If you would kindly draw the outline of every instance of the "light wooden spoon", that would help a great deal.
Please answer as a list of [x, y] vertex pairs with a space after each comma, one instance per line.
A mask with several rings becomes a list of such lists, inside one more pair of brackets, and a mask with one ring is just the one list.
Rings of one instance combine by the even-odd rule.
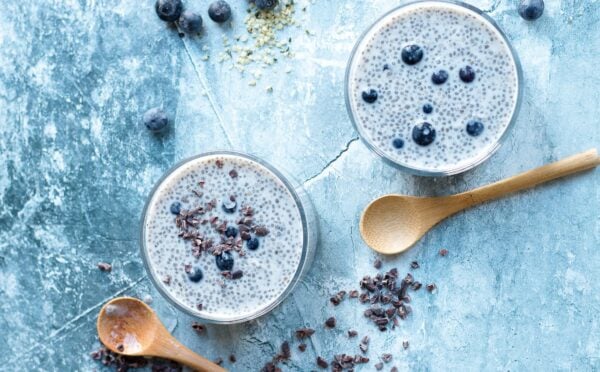
[[199, 371], [226, 371], [225, 369], [191, 351], [176, 340], [163, 325], [153, 310], [143, 302], [137, 299], [128, 297], [114, 298], [102, 307], [98, 317], [97, 328], [100, 339], [107, 348], [114, 352], [129, 356], [153, 356], [173, 360]]
[[360, 222], [360, 232], [367, 245], [376, 251], [385, 254], [395, 254], [405, 251], [417, 242], [425, 233], [442, 220], [462, 210], [486, 201], [498, 198], [507, 194], [535, 186], [542, 183], [596, 167], [600, 164], [600, 159], [595, 148], [564, 159], [476, 189], [458, 194], [441, 197], [417, 197], [401, 195], [386, 195], [379, 198], [370, 203], [363, 212]]

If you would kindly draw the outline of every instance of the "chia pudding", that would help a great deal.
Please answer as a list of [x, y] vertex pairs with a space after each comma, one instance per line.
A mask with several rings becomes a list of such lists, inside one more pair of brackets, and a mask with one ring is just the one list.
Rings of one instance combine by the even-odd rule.
[[501, 139], [513, 121], [520, 99], [520, 67], [508, 41], [490, 19], [475, 8], [459, 3], [436, 1], [423, 1], [402, 6], [390, 12], [374, 24], [357, 43], [347, 70], [346, 95], [350, 115], [363, 140], [376, 152], [393, 163], [415, 173], [430, 175], [455, 174], [475, 166], [491, 155], [499, 145]]
[[308, 232], [307, 219], [310, 215], [296, 193], [276, 170], [254, 158], [234, 153], [212, 153], [193, 158], [183, 163], [167, 174], [155, 189], [147, 204], [143, 224], [143, 254], [148, 268], [159, 290], [182, 309], [205, 320], [224, 323], [230, 323], [250, 319], [263, 314], [278, 304], [294, 285], [310, 258], [312, 239]]

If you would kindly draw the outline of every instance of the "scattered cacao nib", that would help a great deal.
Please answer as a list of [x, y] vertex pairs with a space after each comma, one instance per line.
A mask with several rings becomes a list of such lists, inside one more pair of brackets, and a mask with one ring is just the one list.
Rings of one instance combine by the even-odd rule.
[[411, 289], [415, 291], [418, 291], [422, 286], [422, 284], [420, 282], [416, 281], [411, 285]]
[[203, 334], [204, 333], [206, 329], [204, 325], [200, 323], [194, 321], [192, 324], [192, 328], [199, 334]]
[[234, 354], [232, 354], [229, 356], [229, 360], [231, 363], [235, 363], [237, 360]]
[[201, 198], [204, 194], [203, 192], [196, 190], [192, 190], [193, 193], [199, 198]]
[[330, 328], [334, 328], [336, 325], [336, 318], [334, 317], [329, 317], [325, 322], [326, 327]]
[[242, 214], [245, 216], [253, 216], [254, 212], [253, 208], [249, 206], [243, 206], [241, 209]]
[[192, 268], [192, 265], [190, 264], [185, 264], [184, 266], [184, 270], [186, 273], [190, 273]]
[[406, 339], [405, 342], [404, 340], [402, 344], [403, 346], [403, 347], [405, 350], [408, 349], [409, 345], [409, 343]]
[[420, 266], [418, 262], [416, 261], [412, 261], [410, 266], [411, 266], [412, 269], [418, 269]]
[[448, 255], [449, 251], [446, 249], [440, 249], [439, 254], [440, 256], [444, 257]]
[[202, 311], [203, 309], [203, 305], [204, 304], [200, 303], [196, 305], [196, 307], [198, 311]]
[[382, 262], [378, 257], [374, 262], [374, 264], [373, 264], [376, 269], [380, 269], [382, 266]]
[[339, 305], [344, 298], [346, 294], [346, 291], [342, 291], [339, 291], [336, 295], [331, 297], [330, 300], [331, 303], [335, 306]]
[[426, 287], [429, 292], [431, 293], [438, 287], [433, 283], [429, 284]]
[[167, 276], [164, 276], [162, 280], [166, 285], [170, 285], [171, 281], [171, 276], [169, 275], [165, 275]]
[[124, 350], [125, 349], [123, 344], [119, 344], [117, 345], [117, 349], [119, 352], [123, 352]]
[[357, 290], [351, 290], [349, 293], [349, 298], [358, 298], [359, 296], [359, 291]]
[[261, 370], [261, 372], [281, 372], [281, 370], [279, 367], [278, 368], [274, 362], [269, 362], [265, 364], [265, 365]]
[[229, 172], [229, 176], [232, 178], [237, 178], [238, 176], [238, 172], [234, 169], [233, 169]]
[[398, 372], [398, 368], [394, 366], [394, 367], [391, 368], [390, 372]]
[[303, 327], [305, 328], [300, 328], [295, 331], [296, 337], [299, 339], [303, 339], [312, 336], [315, 332], [315, 330], [314, 329]]
[[370, 302], [369, 294], [367, 293], [363, 293], [359, 296], [359, 300], [361, 303], [365, 303]]
[[383, 369], [384, 364], [381, 362], [378, 363], [374, 365], [374, 366], [377, 371], [378, 369], [378, 371]]
[[325, 369], [329, 367], [329, 363], [323, 358], [319, 356], [318, 356], [316, 360], [317, 365], [321, 368]]
[[90, 353], [90, 357], [94, 360], [101, 362], [104, 366], [115, 366], [116, 371], [123, 372], [129, 369], [142, 368], [151, 364], [152, 371], [161, 372], [177, 372], [182, 371], [182, 367], [177, 363], [155, 358], [150, 360], [143, 357], [134, 357], [117, 354], [103, 346], [97, 350]]
[[288, 341], [285, 341], [281, 344], [280, 349], [280, 353], [277, 354], [274, 358], [274, 362], [279, 362], [281, 361], [290, 359], [291, 355], [291, 351], [290, 346]]
[[223, 364], [223, 358], [219, 357], [213, 361], [215, 364], [219, 365], [219, 366]]
[[233, 272], [232, 273], [232, 279], [237, 280], [235, 279], [239, 279], [243, 277], [243, 271], [241, 270], [237, 270]]
[[382, 353], [381, 359], [383, 362], [388, 363], [393, 359], [392, 354], [388, 353], [384, 353], [383, 355]]
[[269, 230], [264, 226], [261, 225], [257, 226], [256, 226], [254, 230], [256, 235], [260, 237], [261, 237], [265, 236], [269, 234]]
[[307, 345], [304, 343], [302, 343], [298, 345], [298, 347], [299, 351], [304, 352], [305, 352], [306, 348], [307, 350]]
[[223, 168], [224, 164], [223, 160], [219, 159], [218, 158], [215, 162], [216, 166], [220, 169]]
[[348, 337], [352, 338], [357, 336], [358, 334], [359, 333], [355, 330], [348, 330]]
[[108, 263], [102, 262], [101, 262], [97, 264], [98, 269], [103, 272], [111, 272], [112, 270], [112, 265]]

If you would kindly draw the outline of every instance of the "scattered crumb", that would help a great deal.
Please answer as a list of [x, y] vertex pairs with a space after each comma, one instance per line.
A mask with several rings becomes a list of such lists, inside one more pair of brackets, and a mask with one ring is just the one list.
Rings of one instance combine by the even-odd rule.
[[101, 262], [97, 264], [98, 269], [103, 272], [111, 272], [112, 270], [112, 265], [108, 263], [102, 262]]

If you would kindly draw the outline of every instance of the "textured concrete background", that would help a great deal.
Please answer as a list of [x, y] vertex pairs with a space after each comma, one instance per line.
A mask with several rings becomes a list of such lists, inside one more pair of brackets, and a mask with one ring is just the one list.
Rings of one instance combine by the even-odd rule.
[[[235, 353], [239, 362], [224, 366], [238, 371], [255, 370], [269, 360], [294, 329], [304, 324], [318, 329], [304, 355], [295, 351], [284, 370], [313, 370], [316, 354], [330, 359], [335, 352], [358, 353], [358, 339], [349, 340], [344, 332], [351, 327], [372, 337], [369, 358], [390, 351], [399, 370], [600, 370], [600, 174], [597, 170], [473, 209], [441, 224], [407, 254], [384, 259], [384, 270], [395, 266], [404, 274], [413, 259], [422, 264], [414, 273], [418, 280], [438, 283], [438, 293], [417, 292], [413, 297], [414, 314], [395, 331], [381, 333], [362, 317], [363, 307], [347, 301], [334, 309], [327, 298], [337, 290], [355, 288], [363, 274], [373, 274], [374, 253], [365, 247], [356, 228], [360, 211], [369, 200], [387, 192], [434, 195], [463, 191], [600, 144], [600, 73], [600, 0], [547, 0], [545, 15], [538, 21], [530, 24], [517, 17], [515, 0], [471, 0], [498, 21], [515, 45], [523, 65], [525, 93], [520, 117], [506, 144], [487, 163], [461, 176], [428, 180], [399, 173], [369, 153], [350, 125], [343, 99], [344, 68], [351, 48], [362, 30], [384, 12], [405, 1], [300, 0], [295, 17], [302, 25], [288, 29], [295, 55], [265, 70], [256, 87], [247, 85], [254, 77], [241, 74], [213, 57], [223, 50], [221, 34], [232, 36], [244, 31], [245, 0], [233, 0], [234, 28], [216, 26], [204, 16], [208, 31], [202, 39], [182, 38], [156, 18], [151, 1], [67, 0], [3, 1], [0, 16], [0, 334], [0, 371], [61, 371], [101, 369], [87, 354], [99, 345], [95, 333], [95, 317], [103, 302], [117, 295], [152, 296], [160, 316], [186, 345], [212, 359]], [[248, 151], [287, 170], [306, 186], [319, 214], [321, 241], [312, 270], [292, 296], [267, 317], [237, 326], [209, 326], [207, 336], [198, 336], [190, 327], [191, 319], [171, 308], [150, 285], [138, 253], [139, 216], [147, 194], [160, 175], [178, 160], [197, 153], [221, 148]], [[163, 106], [175, 122], [168, 135], [156, 138], [140, 127], [141, 113], [155, 105]], [[337, 316], [339, 326], [331, 332], [321, 328], [325, 317]], [[111, 274], [101, 273], [95, 265], [104, 260], [115, 266]], [[188, 7], [205, 12], [208, 2], [187, 0]], [[451, 252], [445, 259], [436, 254], [443, 246]], [[205, 44], [212, 58], [203, 62]], [[411, 341], [408, 351], [401, 347], [403, 339]]]

